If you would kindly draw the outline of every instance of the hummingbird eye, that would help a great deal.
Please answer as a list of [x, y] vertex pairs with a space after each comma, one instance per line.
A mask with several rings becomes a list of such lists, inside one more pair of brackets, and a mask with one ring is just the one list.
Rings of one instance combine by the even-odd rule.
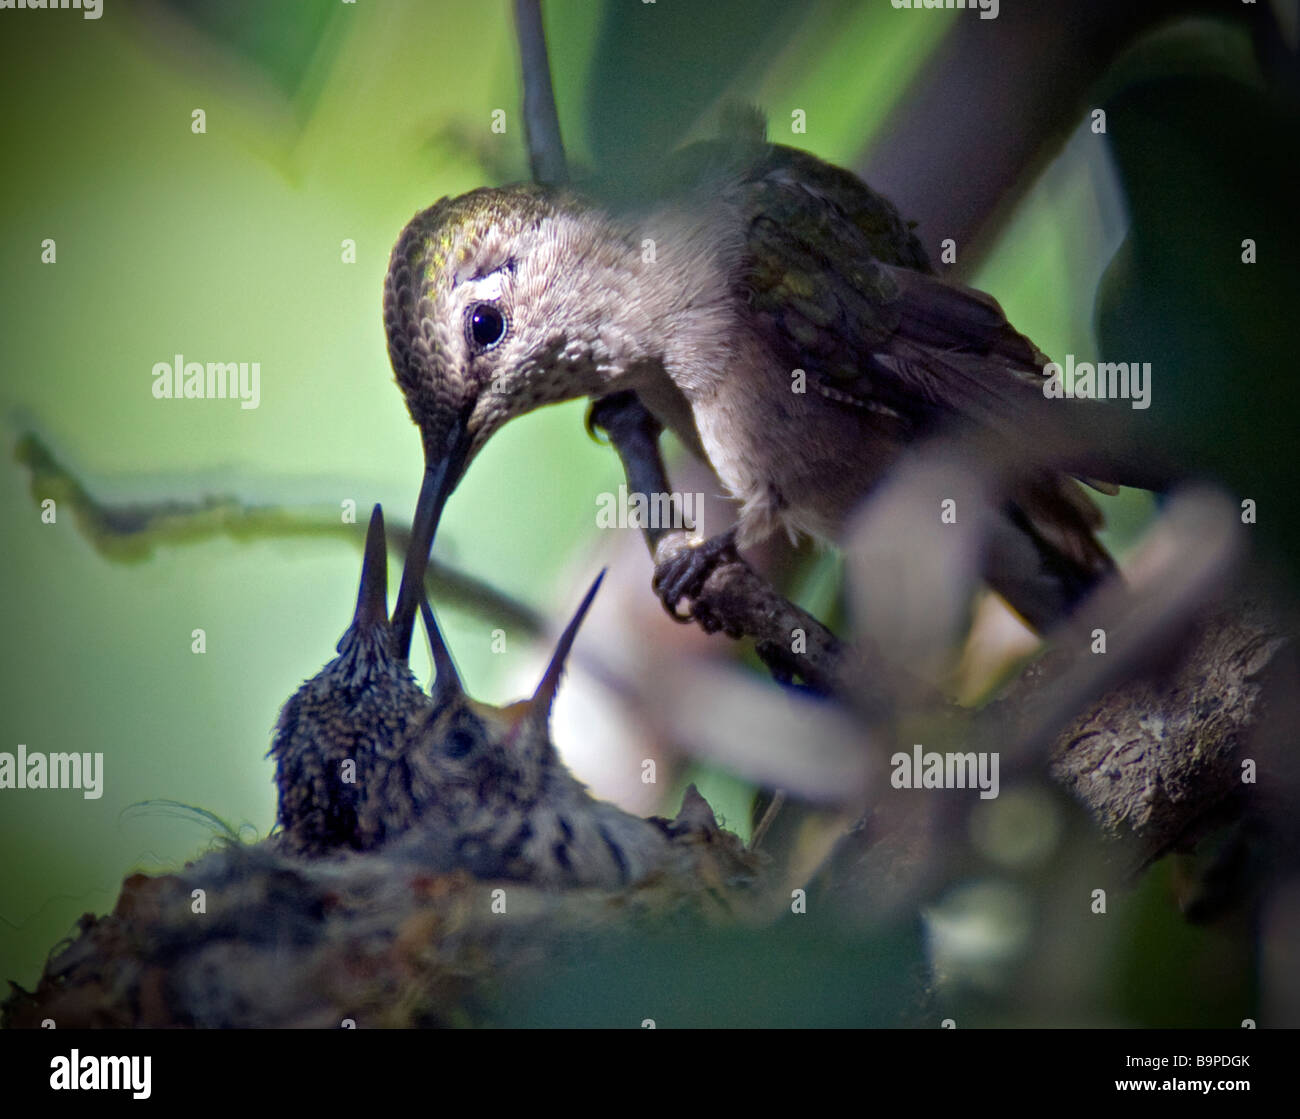
[[471, 349], [478, 354], [495, 347], [504, 337], [507, 329], [506, 317], [497, 306], [488, 302], [479, 302], [471, 306], [467, 311], [466, 324], [466, 338]]
[[444, 744], [444, 753], [451, 758], [460, 758], [464, 757], [474, 750], [478, 744], [478, 736], [468, 728], [461, 726], [453, 729], [446, 737]]

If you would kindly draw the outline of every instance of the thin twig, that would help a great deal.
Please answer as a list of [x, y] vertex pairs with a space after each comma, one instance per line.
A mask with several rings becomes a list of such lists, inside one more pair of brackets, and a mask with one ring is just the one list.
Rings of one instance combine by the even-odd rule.
[[760, 847], [763, 839], [786, 800], [786, 793], [781, 790], [776, 790], [762, 817], [753, 832], [749, 846], [751, 851], [757, 851]]
[[[359, 545], [361, 538], [359, 526], [343, 522], [338, 513], [246, 503], [231, 495], [204, 495], [196, 498], [110, 504], [90, 493], [77, 476], [59, 461], [39, 437], [29, 431], [19, 438], [14, 457], [31, 471], [31, 495], [38, 504], [50, 497], [70, 511], [80, 532], [102, 557], [114, 562], [138, 562], [149, 558], [158, 546], [196, 544], [222, 535], [237, 540], [328, 537]], [[426, 588], [440, 600], [450, 600], [459, 608], [497, 624], [505, 623], [534, 638], [548, 633], [546, 620], [534, 609], [475, 576], [432, 558], [426, 571]], [[389, 529], [389, 552], [403, 557], [410, 537], [409, 525]]]
[[523, 116], [532, 177], [537, 182], [547, 184], [562, 184], [568, 181], [567, 167], [554, 96], [539, 0], [515, 0], [514, 9], [516, 28], [520, 49], [522, 79], [524, 92]]

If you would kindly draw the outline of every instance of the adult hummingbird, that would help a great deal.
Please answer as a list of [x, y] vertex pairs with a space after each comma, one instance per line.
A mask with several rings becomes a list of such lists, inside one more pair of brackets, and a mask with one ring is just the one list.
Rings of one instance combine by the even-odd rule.
[[[1140, 484], [1093, 444], [1071, 438], [1062, 413], [1074, 403], [1044, 399], [1046, 356], [1011, 326], [994, 298], [935, 276], [923, 246], [892, 204], [850, 173], [797, 149], [766, 143], [760, 119], [729, 139], [691, 145], [672, 162], [669, 179], [690, 184], [641, 209], [615, 212], [575, 192], [536, 185], [485, 188], [440, 201], [412, 218], [392, 251], [383, 310], [392, 367], [424, 446], [426, 468], [415, 517], [413, 552], [426, 554], [446, 499], [486, 440], [506, 421], [545, 404], [632, 389], [661, 423], [707, 460], [740, 506], [737, 528], [696, 553], [709, 562], [778, 530], [835, 541], [848, 515], [911, 444], [940, 431], [966, 430], [1012, 447], [1058, 441], [1053, 469], [1017, 479], [987, 541], [984, 576], [1031, 625], [1042, 630], [1061, 618], [1114, 564], [1094, 535], [1101, 516], [1067, 469], [1109, 493], [1119, 481]], [[655, 577], [671, 613], [709, 570], [687, 558], [687, 572]], [[419, 583], [401, 590], [394, 618], [397, 642], [410, 640]]]

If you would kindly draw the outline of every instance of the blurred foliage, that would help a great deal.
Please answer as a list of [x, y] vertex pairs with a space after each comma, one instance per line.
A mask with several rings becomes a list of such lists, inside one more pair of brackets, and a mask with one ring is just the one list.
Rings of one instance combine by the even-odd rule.
[[[1097, 294], [1096, 317], [1101, 354], [1108, 361], [1151, 361], [1154, 405], [1141, 419], [1144, 438], [1222, 479], [1238, 496], [1258, 502], [1260, 535], [1299, 576], [1300, 520], [1290, 457], [1284, 453], [1300, 420], [1300, 383], [1294, 375], [1295, 248], [1300, 242], [1295, 186], [1300, 159], [1300, 118], [1295, 103], [1266, 88], [1245, 32], [1213, 21], [1194, 21], [1139, 42], [1116, 66], [1101, 89], [1113, 151], [1131, 216], [1128, 234], [1110, 264]], [[1246, 239], [1254, 242], [1258, 263], [1244, 263]]]
[[[227, 45], [234, 53], [247, 59], [265, 72], [280, 91], [290, 98], [298, 97], [316, 59], [323, 53], [326, 46], [337, 44], [337, 38], [330, 35], [336, 28], [341, 32], [346, 13], [341, 5], [330, 0], [302, 0], [292, 5], [269, 5], [259, 0], [225, 0], [219, 4], [204, 0], [164, 0], [167, 6], [201, 33]], [[311, 106], [303, 105], [304, 115]]]
[[637, 938], [608, 938], [557, 958], [540, 977], [517, 986], [502, 997], [502, 1025], [531, 1028], [629, 1028], [652, 1019], [656, 1028], [859, 1028], [933, 1025], [936, 1019], [929, 1002], [923, 946], [915, 926], [891, 928], [866, 937], [831, 919], [790, 916], [769, 930], [712, 930], [687, 936], [664, 931]]

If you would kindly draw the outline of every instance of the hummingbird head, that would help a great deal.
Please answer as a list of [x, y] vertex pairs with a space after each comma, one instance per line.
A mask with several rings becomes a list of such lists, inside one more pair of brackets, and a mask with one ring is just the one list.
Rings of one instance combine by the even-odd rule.
[[403, 658], [393, 655], [386, 600], [387, 553], [382, 512], [376, 505], [369, 524], [357, 602], [352, 621], [337, 644], [338, 655], [296, 691], [281, 708], [269, 754], [276, 759], [276, 782], [279, 793], [278, 819], [290, 844], [302, 851], [313, 852], [366, 845], [371, 838], [364, 823], [361, 785], [342, 778], [341, 768], [346, 761], [366, 773], [405, 752], [424, 726], [431, 704]]
[[376, 504], [367, 531], [359, 590], [353, 617], [336, 646], [337, 655], [286, 704], [281, 720], [281, 733], [287, 719], [300, 714], [308, 702], [318, 707], [328, 701], [341, 710], [372, 708], [381, 702], [393, 707], [413, 705], [411, 700], [423, 695], [404, 658], [395, 656], [392, 649], [391, 627], [387, 614], [387, 551], [382, 509]]
[[592, 585], [559, 640], [547, 668], [532, 697], [500, 708], [475, 700], [465, 692], [427, 600], [422, 594], [420, 605], [435, 668], [431, 710], [422, 737], [422, 754], [435, 771], [445, 809], [464, 799], [473, 807], [487, 793], [518, 803], [533, 802], [540, 794], [556, 767], [564, 769], [549, 734], [550, 714], [564, 668], [578, 631], [602, 581], [603, 571]]
[[385, 326], [393, 372], [422, 438], [426, 470], [414, 520], [412, 540], [394, 618], [395, 647], [402, 656], [408, 650], [424, 568], [443, 505], [483, 443], [506, 421], [543, 405], [578, 398], [600, 390], [637, 360], [640, 251], [630, 231], [569, 193], [533, 184], [484, 189], [442, 200], [414, 217], [403, 231], [393, 251], [385, 285]]
[[632, 816], [606, 802], [595, 801], [560, 759], [550, 737], [549, 716], [567, 657], [604, 574], [595, 581], [563, 633], [537, 689], [530, 698], [501, 708], [478, 702], [463, 691], [426, 599], [420, 602], [437, 672], [432, 709], [409, 760], [409, 782], [422, 809], [393, 855], [432, 868], [467, 870], [481, 878], [507, 878], [547, 885], [615, 887], [643, 879], [667, 858], [668, 839], [658, 824]]

